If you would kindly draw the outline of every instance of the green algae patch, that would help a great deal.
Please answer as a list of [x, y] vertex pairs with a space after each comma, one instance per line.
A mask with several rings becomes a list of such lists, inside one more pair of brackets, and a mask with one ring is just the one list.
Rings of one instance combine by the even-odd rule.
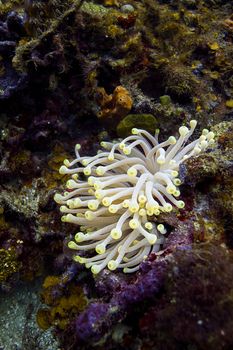
[[102, 5], [91, 2], [84, 1], [82, 5], [82, 11], [92, 16], [101, 16], [106, 14], [110, 11], [107, 8]]
[[163, 106], [167, 106], [171, 104], [171, 99], [169, 95], [162, 95], [164, 96], [160, 96], [160, 102]]
[[227, 100], [226, 103], [226, 107], [231, 108], [233, 108], [233, 99], [229, 99], [231, 100]]
[[151, 114], [129, 114], [122, 120], [120, 122], [117, 126], [117, 133], [119, 137], [125, 137], [131, 133], [132, 128], [142, 128], [153, 134], [154, 134], [156, 128], [158, 128], [158, 122], [156, 118]]

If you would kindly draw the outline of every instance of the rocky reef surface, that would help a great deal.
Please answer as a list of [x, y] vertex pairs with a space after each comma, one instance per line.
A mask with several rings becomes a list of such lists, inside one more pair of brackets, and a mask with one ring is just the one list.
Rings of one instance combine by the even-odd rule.
[[[99, 350], [167, 349], [226, 350], [233, 348], [232, 330], [233, 324], [233, 234], [232, 230], [233, 208], [233, 10], [232, 1], [154, 0], [66, 0], [9, 0], [0, 2], [0, 326], [0, 349], [7, 350], [47, 349], [54, 350], [94, 349]], [[128, 275], [121, 272], [104, 270], [96, 276], [72, 260], [72, 252], [66, 247], [76, 230], [73, 225], [61, 223], [59, 210], [53, 199], [55, 193], [63, 190], [68, 177], [57, 172], [65, 158], [74, 159], [74, 145], [80, 143], [82, 154], [95, 154], [100, 142], [127, 136], [132, 127], [141, 127], [151, 132], [159, 127], [163, 139], [176, 134], [180, 125], [197, 119], [199, 131], [206, 127], [215, 133], [216, 143], [212, 148], [182, 164], [180, 170], [182, 200], [186, 203], [186, 207], [178, 212], [160, 214], [159, 220], [166, 225], [168, 232], [163, 252], [159, 255], [152, 254], [142, 263], [138, 272]]]

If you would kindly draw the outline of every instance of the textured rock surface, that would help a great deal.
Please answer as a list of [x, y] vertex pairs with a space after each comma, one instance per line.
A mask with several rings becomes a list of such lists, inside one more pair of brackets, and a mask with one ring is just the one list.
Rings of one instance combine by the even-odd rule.
[[[38, 306], [51, 310], [42, 315], [48, 315], [71, 296], [86, 296], [87, 309], [72, 311], [67, 322], [67, 310], [74, 310], [70, 304], [61, 317], [61, 308], [52, 323], [56, 341], [48, 329], [44, 334], [46, 341], [40, 343], [41, 331], [33, 322], [32, 336], [27, 339], [28, 348], [59, 350], [93, 349], [159, 349], [177, 349], [184, 348], [228, 350], [232, 348], [232, 281], [231, 274], [233, 239], [232, 228], [233, 210], [232, 201], [233, 99], [232, 44], [232, 1], [162, 1], [146, 0], [134, 1], [68, 0], [29, 1], [12, 0], [1, 2], [0, 9], [0, 255], [0, 285], [2, 296], [0, 345], [7, 350], [23, 342], [15, 340], [20, 330], [25, 331], [25, 314], [31, 298], [33, 306], [30, 316], [35, 320], [40, 287], [34, 289], [33, 285], [38, 276], [57, 276], [59, 282], [49, 289], [53, 305]], [[72, 159], [75, 144], [80, 143], [85, 154], [96, 154], [99, 141], [112, 139], [118, 136], [111, 123], [102, 123], [97, 116], [101, 108], [98, 102], [98, 91], [103, 88], [109, 97], [117, 86], [124, 86], [133, 102], [130, 115], [154, 115], [164, 138], [177, 132], [178, 125], [197, 118], [200, 128], [212, 128], [217, 135], [217, 144], [213, 150], [189, 161], [181, 167], [182, 196], [187, 206], [179, 214], [175, 212], [159, 217], [170, 233], [163, 254], [156, 258], [152, 256], [142, 264], [139, 273], [127, 277], [118, 272], [112, 273], [105, 271], [95, 279], [80, 266], [74, 265], [66, 245], [75, 232], [72, 226], [63, 225], [53, 198], [54, 193], [62, 190], [67, 178], [58, 174], [58, 170], [65, 158]], [[167, 329], [167, 322], [174, 319], [175, 327]], [[21, 289], [22, 279], [27, 286]], [[96, 316], [99, 311], [103, 317]], [[42, 278], [38, 283], [43, 286]], [[192, 307], [188, 308], [191, 299]]]

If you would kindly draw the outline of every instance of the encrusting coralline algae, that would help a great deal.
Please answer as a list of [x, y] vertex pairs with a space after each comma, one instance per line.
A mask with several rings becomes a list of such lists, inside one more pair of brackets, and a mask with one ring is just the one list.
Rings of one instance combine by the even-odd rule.
[[[94, 156], [79, 156], [80, 145], [75, 145], [76, 159], [70, 162], [66, 159], [60, 170], [60, 174], [71, 174], [71, 178], [67, 183], [68, 191], [63, 194], [56, 194], [54, 198], [57, 203], [61, 204], [62, 221], [76, 224], [80, 226], [80, 231], [75, 235], [74, 240], [68, 243], [69, 248], [77, 251], [86, 256], [74, 255], [74, 260], [83, 264], [95, 274], [99, 272], [107, 266], [111, 271], [120, 268], [126, 273], [137, 271], [141, 262], [152, 252], [158, 253], [161, 249], [165, 239], [166, 229], [163, 224], [156, 224], [154, 218], [162, 212], [171, 212], [174, 207], [182, 208], [186, 205], [182, 200], [176, 199], [181, 195], [178, 187], [181, 183], [179, 177], [179, 165], [187, 159], [198, 154], [214, 143], [214, 133], [204, 128], [201, 137], [187, 144], [197, 124], [196, 120], [190, 120], [190, 129], [183, 125], [179, 129], [179, 139], [171, 136], [164, 142], [158, 143], [158, 132], [153, 136], [145, 130], [132, 128], [132, 135], [119, 142], [111, 143], [102, 141], [101, 146], [105, 149], [100, 151]], [[79, 178], [78, 173], [84, 174], [86, 178]]]

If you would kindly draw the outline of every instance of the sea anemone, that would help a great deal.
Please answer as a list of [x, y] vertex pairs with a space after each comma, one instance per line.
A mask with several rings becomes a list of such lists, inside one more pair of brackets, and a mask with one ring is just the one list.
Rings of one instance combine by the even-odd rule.
[[[196, 120], [190, 120], [190, 129], [185, 126], [179, 128], [179, 139], [171, 136], [164, 142], [158, 143], [158, 129], [153, 136], [145, 130], [133, 128], [132, 135], [119, 142], [102, 142], [101, 145], [104, 150], [99, 151], [95, 156], [81, 157], [79, 153], [80, 145], [75, 146], [76, 159], [70, 162], [66, 159], [60, 169], [60, 174], [71, 174], [71, 178], [67, 183], [68, 191], [63, 194], [56, 194], [54, 198], [57, 203], [61, 204], [62, 221], [77, 224], [80, 228], [80, 232], [76, 233], [74, 240], [67, 243], [70, 249], [80, 252], [82, 256], [75, 254], [73, 258], [77, 262], [85, 264], [86, 268], [91, 268], [92, 273], [97, 274], [107, 266], [111, 271], [121, 267], [125, 273], [137, 271], [141, 262], [151, 253], [160, 251], [165, 239], [166, 229], [163, 224], [155, 224], [156, 218], [161, 212], [170, 212], [175, 208], [184, 208], [185, 204], [182, 200], [176, 199], [181, 195], [178, 186], [182, 183], [178, 177], [179, 165], [187, 159], [200, 153], [214, 142], [214, 133], [205, 129], [199, 138], [187, 144], [188, 140], [192, 134], [197, 124]], [[82, 174], [79, 179], [78, 173]]]

